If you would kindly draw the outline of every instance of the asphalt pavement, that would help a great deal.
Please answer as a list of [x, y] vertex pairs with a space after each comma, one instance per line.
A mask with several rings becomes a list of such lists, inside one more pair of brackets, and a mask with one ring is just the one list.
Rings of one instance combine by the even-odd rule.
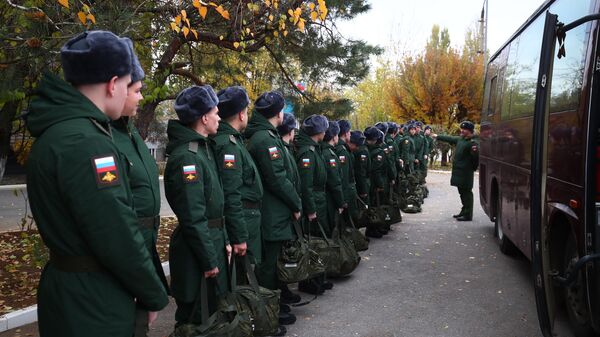
[[[403, 214], [403, 222], [394, 225], [390, 234], [381, 239], [371, 239], [370, 250], [361, 253], [362, 261], [353, 274], [346, 278], [334, 281], [335, 287], [306, 306], [292, 309], [299, 319], [295, 324], [287, 327], [289, 337], [389, 337], [410, 336], [421, 337], [446, 336], [527, 337], [540, 336], [530, 273], [530, 262], [522, 256], [509, 257], [500, 253], [493, 235], [493, 225], [481, 209], [477, 191], [475, 187], [475, 214], [472, 222], [457, 222], [451, 217], [461, 209], [457, 189], [449, 186], [450, 175], [446, 173], [430, 173], [428, 178], [430, 194], [420, 214]], [[175, 306], [173, 301], [159, 316], [150, 333], [151, 337], [167, 336], [172, 330]], [[34, 324], [17, 331], [0, 333], [0, 337], [15, 336], [37, 336]], [[311, 298], [305, 294], [303, 298]]]

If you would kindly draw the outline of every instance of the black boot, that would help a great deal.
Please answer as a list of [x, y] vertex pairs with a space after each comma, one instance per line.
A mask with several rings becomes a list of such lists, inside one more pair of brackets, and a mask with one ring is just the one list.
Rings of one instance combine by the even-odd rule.
[[295, 323], [296, 321], [296, 317], [294, 314], [288, 313], [284, 313], [280, 312], [279, 317], [279, 324], [282, 325], [290, 325]]
[[299, 291], [314, 295], [320, 295], [324, 293], [324, 289], [322, 289], [318, 283], [313, 279], [308, 279], [310, 280], [306, 280], [299, 282], [298, 289]]
[[374, 228], [367, 228], [367, 229], [365, 233], [366, 236], [372, 238], [380, 238], [383, 236], [379, 231]]
[[280, 303], [279, 308], [280, 306], [280, 313], [289, 313], [291, 312], [291, 308], [290, 306], [286, 304]]
[[287, 285], [288, 284], [282, 284], [280, 285], [281, 295], [281, 303], [287, 304], [291, 304], [298, 303], [301, 301], [301, 297], [298, 295], [291, 292]]

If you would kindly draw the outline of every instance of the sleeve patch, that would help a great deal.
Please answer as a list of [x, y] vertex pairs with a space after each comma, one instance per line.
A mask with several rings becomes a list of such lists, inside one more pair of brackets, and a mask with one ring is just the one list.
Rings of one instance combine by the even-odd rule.
[[269, 147], [268, 149], [271, 160], [274, 160], [280, 158], [280, 153], [278, 148], [276, 147]]
[[335, 158], [333, 158], [329, 160], [329, 163], [331, 167], [337, 167], [337, 162]]
[[383, 157], [381, 155], [377, 155], [376, 159], [378, 160], [376, 161], [382, 161]]
[[404, 143], [407, 144], [409, 143], [409, 140], [405, 140]]
[[339, 156], [340, 162], [340, 163], [344, 164], [346, 161], [346, 157], [342, 155], [343, 156]]
[[311, 165], [310, 158], [303, 158], [302, 161], [302, 165], [301, 163], [302, 168], [310, 168]]
[[183, 166], [183, 177], [184, 183], [189, 183], [196, 182], [200, 179], [199, 178], [197, 174], [196, 165], [185, 165], [187, 166]]
[[365, 154], [361, 154], [360, 157], [361, 161], [365, 161], [367, 160], [367, 156]]
[[104, 156], [92, 158], [92, 163], [95, 173], [98, 188], [113, 186], [119, 185], [121, 181], [117, 167], [115, 161], [114, 156]]
[[231, 154], [225, 154], [224, 157], [224, 168], [227, 169], [235, 169], [236, 165], [235, 164], [235, 155]]

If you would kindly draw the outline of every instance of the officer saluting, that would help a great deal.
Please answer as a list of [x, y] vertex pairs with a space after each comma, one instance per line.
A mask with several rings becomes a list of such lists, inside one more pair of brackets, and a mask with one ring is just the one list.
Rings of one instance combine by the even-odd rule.
[[434, 139], [456, 145], [452, 168], [451, 185], [457, 187], [460, 195], [462, 206], [461, 212], [453, 216], [459, 221], [471, 221], [473, 214], [473, 196], [472, 189], [473, 187], [474, 173], [478, 166], [479, 161], [478, 152], [479, 145], [477, 137], [474, 134], [474, 124], [469, 121], [465, 121], [460, 124], [460, 136], [448, 136], [432, 134]]
[[216, 161], [212, 148], [212, 140], [208, 137], [217, 133], [220, 119], [218, 115], [218, 97], [209, 85], [189, 87], [180, 92], [175, 101], [175, 110], [179, 120], [169, 120], [167, 131], [169, 142], [167, 148], [168, 159], [164, 179], [166, 197], [179, 222], [171, 237], [169, 252], [172, 294], [176, 301], [177, 309], [175, 316], [176, 326], [186, 323], [199, 323], [201, 319], [200, 307], [194, 310], [194, 304], [199, 295], [201, 278], [215, 278], [215, 282], [208, 282], [208, 296], [210, 311], [214, 311], [217, 296], [226, 292], [228, 283], [226, 254], [230, 253], [230, 247], [226, 247], [226, 235], [223, 218], [224, 198]]
[[28, 129], [35, 138], [27, 166], [27, 187], [34, 218], [44, 241], [50, 252], [50, 260], [42, 273], [38, 290], [38, 321], [40, 336], [133, 336], [136, 304], [147, 311], [158, 311], [167, 305], [168, 301], [164, 286], [158, 276], [139, 229], [138, 219], [133, 207], [132, 197], [123, 157], [113, 142], [109, 122], [120, 117], [127, 95], [127, 88], [131, 80], [131, 53], [126, 41], [107, 31], [91, 31], [77, 35], [61, 48], [61, 59], [66, 81], [52, 75], [44, 75], [30, 109], [27, 120]]

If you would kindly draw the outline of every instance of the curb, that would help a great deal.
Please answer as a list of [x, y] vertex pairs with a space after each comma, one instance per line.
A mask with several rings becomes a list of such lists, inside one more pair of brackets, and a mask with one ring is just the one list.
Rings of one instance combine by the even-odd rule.
[[[29, 307], [22, 309], [0, 316], [0, 332], [3, 332], [12, 329], [20, 327], [26, 325], [37, 322], [37, 304]], [[169, 262], [163, 262], [162, 267], [164, 272], [167, 277], [170, 276], [170, 271]]]

